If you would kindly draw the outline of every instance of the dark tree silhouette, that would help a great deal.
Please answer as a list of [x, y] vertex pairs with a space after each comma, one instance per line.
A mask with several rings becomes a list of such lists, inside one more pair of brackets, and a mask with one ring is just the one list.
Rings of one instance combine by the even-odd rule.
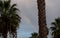
[[39, 31], [39, 38], [47, 38], [47, 30], [46, 21], [46, 17], [45, 13], [46, 15], [45, 10], [45, 0], [37, 0], [38, 12], [38, 19]]
[[35, 32], [31, 34], [32, 36], [28, 38], [38, 38], [38, 33]]
[[17, 38], [17, 29], [19, 26], [20, 21], [21, 17], [19, 16], [17, 12], [20, 11], [16, 8], [16, 4], [11, 5], [11, 0], [6, 0], [8, 1], [4, 0], [2, 1], [0, 0], [0, 33], [2, 33], [2, 36], [5, 38], [7, 38], [7, 33], [9, 32], [10, 35], [13, 35], [13, 37], [14, 38], [14, 37]]
[[55, 18], [55, 22], [52, 22], [52, 25], [54, 26], [50, 27], [51, 28], [53, 32], [52, 31], [52, 35], [54, 35], [54, 38], [60, 38], [60, 17], [56, 19]]

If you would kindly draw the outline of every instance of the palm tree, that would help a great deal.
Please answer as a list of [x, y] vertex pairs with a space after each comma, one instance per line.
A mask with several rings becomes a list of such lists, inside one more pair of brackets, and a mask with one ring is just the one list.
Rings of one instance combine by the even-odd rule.
[[19, 26], [20, 21], [21, 17], [19, 16], [17, 12], [19, 12], [17, 10], [19, 9], [16, 8], [16, 4], [11, 5], [11, 0], [5, 1], [6, 0], [2, 1], [0, 0], [0, 24], [1, 28], [0, 29], [0, 34], [1, 32], [4, 38], [7, 38], [7, 33], [9, 32], [11, 36], [12, 33], [13, 37], [13, 38], [17, 38], [17, 29]]
[[49, 27], [51, 28], [53, 32], [52, 33], [53, 36], [54, 34], [54, 38], [60, 38], [60, 17], [56, 19], [55, 18], [55, 22], [52, 22], [53, 27]]
[[38, 38], [38, 33], [35, 32], [31, 34], [32, 36], [28, 38]]
[[45, 0], [37, 0], [38, 10], [38, 18], [39, 30], [39, 38], [47, 38], [47, 30], [46, 21], [46, 17], [45, 13], [46, 15], [45, 10]]

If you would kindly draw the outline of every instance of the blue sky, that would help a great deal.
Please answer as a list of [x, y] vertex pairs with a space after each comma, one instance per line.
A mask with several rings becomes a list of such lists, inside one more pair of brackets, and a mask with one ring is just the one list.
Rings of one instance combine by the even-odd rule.
[[[38, 16], [37, 4], [37, 0], [13, 0], [12, 3], [16, 3], [17, 4], [17, 8], [21, 9], [20, 10], [19, 15], [20, 15], [22, 19], [21, 20], [20, 27], [17, 32], [18, 32], [18, 38], [27, 38], [32, 35], [29, 35], [34, 32], [38, 32], [38, 18], [37, 20]], [[59, 17], [60, 15], [60, 0], [45, 0], [46, 2], [46, 15], [47, 27], [50, 28], [51, 26], [51, 22], [53, 22], [55, 18]], [[50, 30], [48, 37], [49, 38], [51, 38], [51, 32]]]

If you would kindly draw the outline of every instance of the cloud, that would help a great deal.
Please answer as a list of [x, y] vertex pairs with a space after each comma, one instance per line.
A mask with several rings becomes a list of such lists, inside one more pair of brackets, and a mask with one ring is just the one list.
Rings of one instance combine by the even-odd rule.
[[[58, 17], [60, 17], [60, 0], [46, 0], [46, 18], [47, 22], [47, 26], [50, 30], [51, 24], [52, 22], [56, 20], [53, 20]], [[53, 37], [51, 35], [51, 31], [49, 30], [50, 31], [48, 37], [49, 38]]]
[[[36, 0], [18, 0], [16, 1], [19, 9], [20, 9], [20, 13], [19, 13], [22, 19], [20, 20], [22, 21], [20, 25], [20, 29], [18, 31], [19, 35], [18, 33], [18, 37], [20, 35], [22, 38], [24, 34], [24, 37], [27, 37], [28, 36], [29, 38], [29, 35], [33, 32], [38, 32], [38, 23], [37, 14], [38, 16], [37, 9], [37, 4], [36, 2], [35, 4]], [[26, 33], [25, 34], [25, 32], [26, 32]], [[23, 34], [23, 35], [22, 36], [22, 34]], [[27, 36], [25, 36], [25, 35], [26, 35]]]
[[50, 25], [53, 20], [57, 17], [60, 16], [59, 13], [60, 15], [59, 11], [60, 13], [60, 4], [59, 6], [60, 1], [59, 3], [60, 0], [46, 0], [46, 11], [47, 9], [46, 13], [47, 19], [47, 24]]
[[[21, 24], [20, 24], [20, 29], [19, 30], [18, 33], [22, 33], [20, 34], [21, 36], [25, 35], [25, 34], [28, 35], [32, 32], [36, 31], [36, 32], [38, 32], [38, 10], [37, 10], [37, 0], [13, 0], [12, 3], [17, 3], [17, 5], [20, 11], [20, 13], [19, 13], [22, 18], [21, 20], [22, 20]], [[51, 27], [51, 22], [53, 22], [56, 17], [60, 16], [60, 0], [46, 0], [46, 20], [47, 20], [47, 26], [49, 28]], [[50, 33], [49, 38], [52, 37], [50, 36], [52, 34]], [[23, 34], [23, 35], [21, 35], [21, 34]], [[27, 32], [25, 33], [25, 32]], [[27, 33], [27, 34], [26, 33]]]

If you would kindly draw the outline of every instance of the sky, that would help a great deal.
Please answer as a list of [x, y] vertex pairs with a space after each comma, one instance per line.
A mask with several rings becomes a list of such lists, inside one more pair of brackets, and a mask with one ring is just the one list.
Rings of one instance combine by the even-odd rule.
[[20, 28], [18, 30], [18, 38], [27, 38], [32, 35], [31, 34], [31, 33], [36, 32], [38, 32], [38, 19], [37, 21], [38, 15], [37, 4], [36, 2], [35, 4], [36, 0], [15, 0], [11, 3], [15, 2], [13, 3], [17, 3], [18, 8], [20, 9], [20, 13], [19, 13], [22, 19], [21, 18]]
[[[37, 4], [37, 0], [13, 0], [12, 3], [16, 3], [17, 5], [17, 9], [18, 7], [20, 11], [19, 14], [21, 17], [22, 18], [21, 21], [19, 29], [17, 30], [17, 34], [18, 38], [27, 38], [32, 35], [31, 34], [31, 33], [36, 32], [38, 33], [38, 15]], [[45, 0], [46, 4], [46, 17], [47, 27], [49, 28], [49, 32], [50, 30], [48, 37], [49, 38], [51, 38], [51, 31], [50, 31], [51, 23], [52, 21], [53, 23], [54, 19], [60, 16], [60, 0]]]
[[60, 17], [60, 0], [46, 0], [46, 16], [47, 26], [49, 29], [49, 33], [48, 38], [52, 38], [51, 33], [51, 28], [50, 30], [51, 25], [51, 21], [52, 22], [56, 21], [53, 19]]

